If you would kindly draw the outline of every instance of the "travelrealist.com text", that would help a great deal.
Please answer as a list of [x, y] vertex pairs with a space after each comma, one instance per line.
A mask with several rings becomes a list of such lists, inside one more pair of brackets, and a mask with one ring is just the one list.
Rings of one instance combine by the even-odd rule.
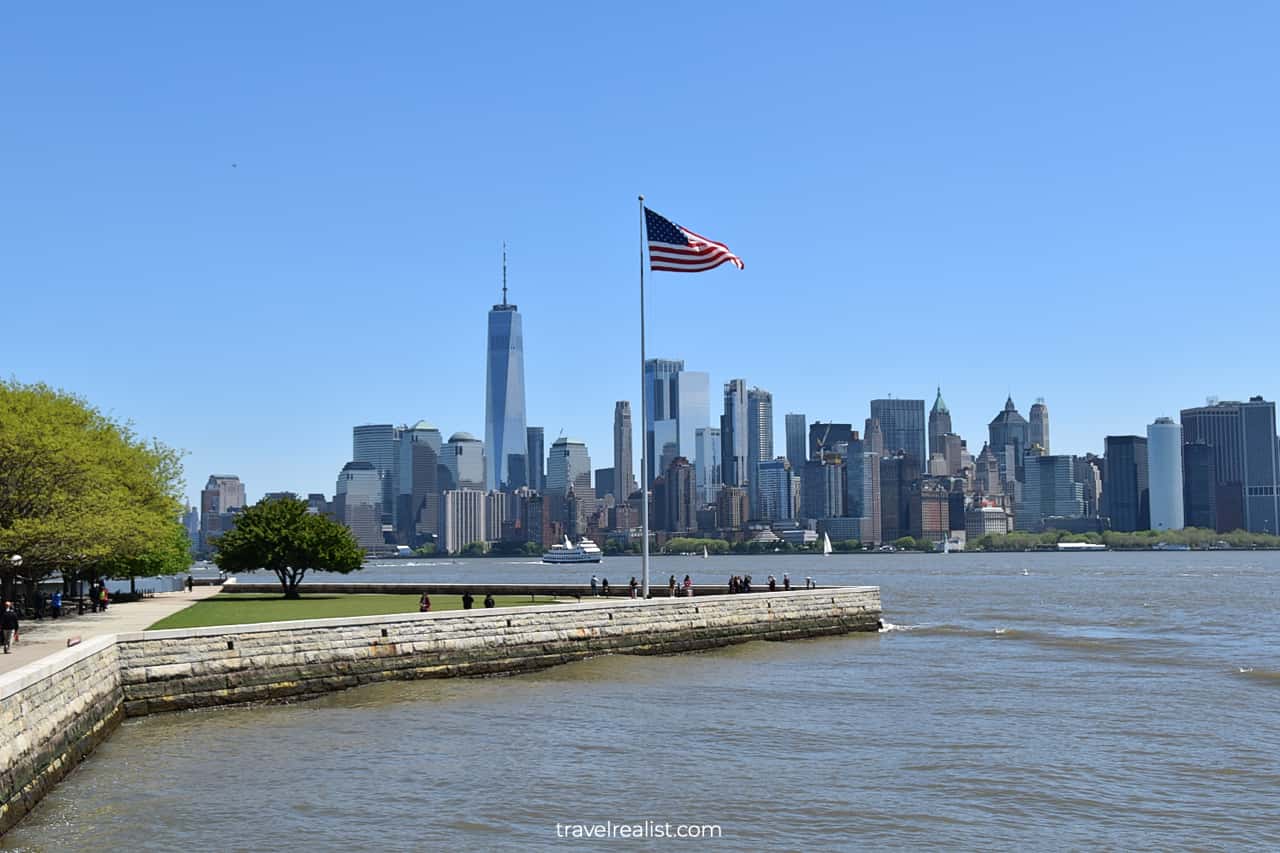
[[646, 820], [642, 822], [615, 823], [611, 821], [604, 823], [556, 823], [556, 833], [558, 838], [575, 839], [601, 839], [624, 838], [645, 839], [654, 838], [691, 839], [721, 838], [722, 834], [720, 824], [676, 824]]

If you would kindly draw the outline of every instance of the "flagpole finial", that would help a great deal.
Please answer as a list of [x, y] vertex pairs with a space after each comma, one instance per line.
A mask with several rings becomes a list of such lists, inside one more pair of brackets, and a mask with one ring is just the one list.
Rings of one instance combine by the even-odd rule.
[[639, 201], [643, 202], [645, 198], [643, 194], [640, 194], [638, 197]]

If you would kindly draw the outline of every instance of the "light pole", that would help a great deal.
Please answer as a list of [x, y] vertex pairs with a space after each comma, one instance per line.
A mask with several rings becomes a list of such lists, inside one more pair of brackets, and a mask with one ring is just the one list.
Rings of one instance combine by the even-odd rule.
[[10, 558], [10, 563], [13, 569], [7, 584], [7, 588], [4, 593], [6, 600], [12, 600], [13, 596], [12, 594], [13, 584], [16, 579], [18, 570], [22, 567], [23, 559], [20, 554], [13, 554]]

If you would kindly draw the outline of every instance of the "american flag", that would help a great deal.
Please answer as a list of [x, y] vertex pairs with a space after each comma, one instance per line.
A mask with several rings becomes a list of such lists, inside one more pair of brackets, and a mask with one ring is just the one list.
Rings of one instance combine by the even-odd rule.
[[645, 211], [646, 227], [649, 242], [650, 268], [655, 271], [699, 272], [715, 268], [726, 262], [731, 262], [740, 269], [744, 268], [743, 262], [724, 245], [701, 236], [670, 221], [646, 207]]

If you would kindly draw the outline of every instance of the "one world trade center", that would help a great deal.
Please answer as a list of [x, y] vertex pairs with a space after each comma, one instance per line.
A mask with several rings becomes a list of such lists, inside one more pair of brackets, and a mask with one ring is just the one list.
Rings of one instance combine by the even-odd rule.
[[494, 305], [488, 316], [485, 435], [487, 479], [489, 488], [511, 492], [527, 484], [527, 444], [522, 322], [517, 306], [507, 302], [506, 255], [504, 246], [503, 261], [503, 298], [501, 304]]

